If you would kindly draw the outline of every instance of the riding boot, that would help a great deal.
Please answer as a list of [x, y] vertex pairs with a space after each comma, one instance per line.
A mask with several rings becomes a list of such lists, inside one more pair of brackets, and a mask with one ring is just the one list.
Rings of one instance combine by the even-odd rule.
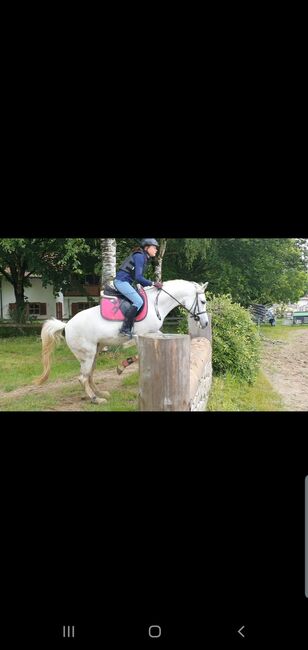
[[125, 320], [120, 331], [120, 335], [123, 335], [132, 338], [132, 329], [135, 318], [139, 310], [136, 306], [132, 305], [126, 315]]

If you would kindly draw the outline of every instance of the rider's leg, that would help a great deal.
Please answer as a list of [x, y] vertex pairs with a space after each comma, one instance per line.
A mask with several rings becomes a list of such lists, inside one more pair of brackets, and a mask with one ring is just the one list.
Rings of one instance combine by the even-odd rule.
[[125, 320], [119, 333], [130, 338], [132, 336], [131, 332], [135, 318], [138, 312], [143, 306], [143, 300], [137, 292], [128, 282], [123, 282], [118, 280], [114, 280], [114, 286], [133, 304], [126, 315]]
[[132, 305], [127, 313], [125, 317], [125, 320], [119, 333], [129, 337], [130, 339], [132, 336], [132, 330], [135, 318], [136, 317], [139, 310], [139, 308], [134, 305]]

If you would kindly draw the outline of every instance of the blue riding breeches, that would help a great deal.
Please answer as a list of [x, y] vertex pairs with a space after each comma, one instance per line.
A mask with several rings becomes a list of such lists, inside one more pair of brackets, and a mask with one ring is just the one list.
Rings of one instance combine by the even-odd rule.
[[125, 282], [120, 280], [114, 280], [113, 283], [116, 289], [131, 302], [134, 306], [138, 308], [138, 312], [142, 308], [143, 304], [143, 300], [135, 289], [131, 286], [129, 282]]

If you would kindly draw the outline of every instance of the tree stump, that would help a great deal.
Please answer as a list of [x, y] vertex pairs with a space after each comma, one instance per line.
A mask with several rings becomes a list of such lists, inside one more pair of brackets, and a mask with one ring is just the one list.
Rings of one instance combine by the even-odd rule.
[[149, 334], [138, 337], [139, 365], [140, 372], [139, 385], [139, 411], [189, 411], [190, 403], [190, 336], [186, 335], [167, 334], [163, 336], [159, 334]]

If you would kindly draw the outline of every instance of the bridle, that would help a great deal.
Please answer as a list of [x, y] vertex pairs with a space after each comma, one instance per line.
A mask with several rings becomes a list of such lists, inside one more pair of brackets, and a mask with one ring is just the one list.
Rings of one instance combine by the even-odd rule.
[[168, 292], [163, 288], [159, 290], [154, 304], [155, 308], [156, 314], [159, 320], [161, 320], [161, 318], [158, 307], [158, 302], [161, 290], [162, 291], [163, 291], [179, 304], [182, 308], [186, 310], [195, 321], [200, 321], [200, 315], [206, 314], [208, 312], [204, 311], [198, 311], [198, 295], [200, 295], [200, 293], [196, 292], [196, 294], [192, 307], [189, 309], [184, 306], [184, 305]]

